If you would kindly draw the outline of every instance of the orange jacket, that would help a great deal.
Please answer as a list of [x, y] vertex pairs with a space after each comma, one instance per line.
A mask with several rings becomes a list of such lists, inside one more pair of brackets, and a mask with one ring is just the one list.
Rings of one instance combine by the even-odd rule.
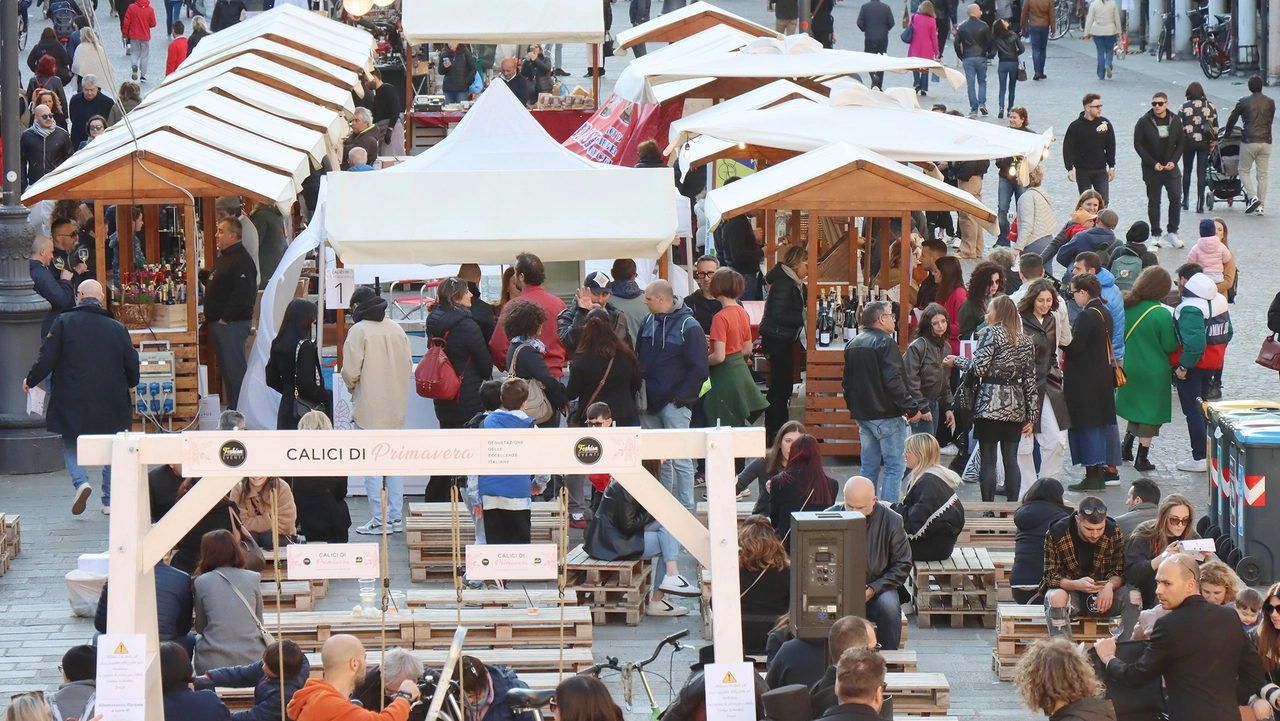
[[287, 708], [288, 717], [297, 721], [407, 721], [410, 708], [408, 702], [401, 698], [397, 698], [380, 713], [355, 706], [333, 686], [324, 681], [312, 678], [308, 680], [302, 689], [295, 693]]

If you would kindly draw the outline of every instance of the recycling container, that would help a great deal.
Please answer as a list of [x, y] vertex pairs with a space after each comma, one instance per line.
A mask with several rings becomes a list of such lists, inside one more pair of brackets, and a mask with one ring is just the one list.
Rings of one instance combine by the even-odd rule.
[[1234, 548], [1230, 555], [1230, 564], [1247, 585], [1270, 585], [1280, 574], [1280, 567], [1277, 563], [1280, 552], [1280, 498], [1268, 506], [1266, 496], [1266, 477], [1280, 478], [1280, 418], [1273, 423], [1258, 422], [1240, 423], [1229, 420], [1226, 425], [1231, 434], [1229, 454], [1233, 517], [1229, 525]]
[[1223, 475], [1223, 459], [1225, 455], [1225, 446], [1222, 442], [1225, 418], [1239, 416], [1245, 417], [1272, 416], [1280, 418], [1280, 403], [1260, 400], [1240, 400], [1210, 402], [1204, 403], [1204, 411], [1207, 419], [1206, 428], [1208, 471], [1208, 522], [1204, 528], [1197, 528], [1201, 535], [1212, 536], [1205, 529], [1212, 525], [1222, 529], [1228, 516], [1226, 511], [1231, 495], [1222, 487]]
[[1234, 567], [1239, 554], [1233, 559], [1232, 554], [1237, 548], [1237, 533], [1235, 526], [1240, 516], [1237, 506], [1240, 497], [1238, 470], [1243, 461], [1244, 448], [1239, 441], [1239, 434], [1245, 430], [1275, 428], [1280, 427], [1280, 409], [1250, 409], [1224, 412], [1220, 417], [1218, 429], [1219, 436], [1216, 450], [1219, 515], [1216, 534], [1209, 534], [1218, 541], [1218, 556], [1225, 562]]

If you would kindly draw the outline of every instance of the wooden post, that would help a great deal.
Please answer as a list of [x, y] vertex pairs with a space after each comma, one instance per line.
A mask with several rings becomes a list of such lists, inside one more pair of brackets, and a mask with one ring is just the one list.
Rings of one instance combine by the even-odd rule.
[[[806, 346], [811, 354], [816, 351], [818, 287], [819, 268], [818, 261], [819, 251], [817, 239], [817, 213], [810, 210], [808, 230], [809, 237], [807, 245], [809, 270], [807, 276], [808, 291], [806, 332], [807, 342]], [[800, 211], [793, 211], [793, 218], [798, 218]]]
[[[186, 241], [185, 246], [186, 281], [187, 287], [187, 331], [192, 332], [197, 332], [197, 300], [198, 296], [195, 205], [193, 201], [182, 206], [183, 230]], [[197, 343], [197, 355], [199, 352], [199, 344]]]
[[848, 231], [849, 235], [848, 240], [849, 245], [848, 262], [848, 283], [856, 288], [858, 284], [858, 260], [857, 247], [860, 234], [855, 224], [855, 219], [852, 217], [848, 217]]
[[212, 269], [216, 260], [216, 245], [214, 238], [216, 231], [216, 212], [215, 199], [211, 197], [202, 198], [202, 217], [204, 229], [203, 236], [203, 268]]
[[161, 261], [160, 234], [160, 205], [144, 205], [144, 229], [145, 235], [144, 254], [148, 264], [155, 263]]
[[788, 220], [788, 239], [791, 244], [798, 244], [804, 242], [800, 234], [801, 223], [800, 210], [792, 210]]
[[658, 260], [658, 271], [660, 279], [669, 280], [670, 272], [669, 267], [671, 250], [670, 252], [670, 245], [662, 254]]
[[[593, 69], [592, 74], [592, 97], [594, 101], [596, 109], [600, 108], [599, 88], [600, 73], [603, 68], [604, 62], [600, 44], [594, 44], [590, 46], [592, 56], [591, 61]], [[598, 59], [600, 65], [596, 65]]]
[[[409, 156], [411, 148], [414, 96], [413, 87], [413, 73], [416, 63], [414, 58], [413, 47], [406, 40], [404, 49], [405, 67], [405, 106], [403, 116], [404, 136], [403, 151], [405, 156]], [[321, 327], [323, 322], [321, 319]]]
[[776, 211], [772, 209], [765, 209], [764, 214], [765, 238], [765, 255], [764, 259], [766, 272], [774, 265], [777, 248], [776, 219]]
[[[94, 202], [94, 227], [95, 261], [94, 276], [102, 285], [105, 290], [111, 285], [107, 277], [106, 250], [106, 238], [107, 234], [104, 213], [103, 202]], [[110, 293], [106, 293], [107, 297], [110, 298]]]
[[117, 210], [117, 230], [118, 240], [117, 253], [118, 263], [121, 275], [121, 284], [124, 285], [124, 277], [126, 273], [131, 273], [134, 269], [134, 255], [133, 206], [129, 205], [118, 205]]
[[[343, 366], [345, 335], [345, 307], [336, 306], [336, 326], [337, 364], [334, 368], [340, 372]], [[318, 256], [320, 275], [319, 281], [322, 286], [325, 282], [325, 269], [327, 262], [327, 243], [321, 243]], [[340, 258], [335, 257], [335, 267], [340, 268], [344, 267]], [[321, 343], [319, 347], [323, 347], [323, 330], [321, 330]], [[323, 318], [321, 318], [321, 326], [323, 329]]]
[[[880, 272], [876, 275], [876, 279], [885, 272], [888, 267], [889, 259], [889, 218], [886, 217], [878, 219], [879, 231], [878, 235], [879, 239], [879, 251], [880, 261], [879, 266]], [[879, 300], [879, 298], [874, 298], [871, 300]], [[887, 290], [882, 287], [881, 291]]]
[[900, 351], [904, 353], [909, 341], [909, 319], [911, 314], [912, 304], [910, 299], [911, 281], [910, 257], [911, 253], [910, 214], [904, 213], [901, 220], [902, 224], [902, 232], [900, 238], [899, 320], [899, 341]]

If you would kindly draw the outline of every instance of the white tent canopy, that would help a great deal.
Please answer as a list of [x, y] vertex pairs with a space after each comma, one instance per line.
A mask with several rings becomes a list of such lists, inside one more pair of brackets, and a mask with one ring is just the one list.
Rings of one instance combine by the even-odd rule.
[[171, 82], [163, 83], [148, 94], [147, 103], [159, 102], [173, 94], [181, 94], [189, 87], [218, 81], [228, 76], [236, 75], [256, 81], [285, 93], [330, 109], [340, 111], [349, 118], [355, 109], [350, 86], [342, 87], [313, 77], [257, 55], [240, 55], [223, 61]]
[[838, 141], [863, 147], [898, 162], [925, 162], [977, 160], [1024, 156], [1030, 169], [1040, 162], [1053, 140], [1052, 128], [1041, 135], [917, 108], [912, 90], [905, 88], [883, 93], [846, 81], [827, 102], [794, 99], [772, 107], [706, 116], [709, 122], [697, 122], [695, 115], [683, 120], [671, 147], [677, 148], [694, 139], [717, 141], [690, 143], [688, 155], [682, 149], [680, 157], [685, 167], [696, 167], [741, 143], [804, 153]]
[[615, 37], [615, 55], [621, 56], [626, 55], [628, 49], [638, 44], [648, 41], [671, 43], [716, 25], [731, 27], [751, 35], [762, 37], [781, 37], [774, 30], [722, 9], [704, 1], [684, 6], [618, 33]]
[[289, 66], [298, 67], [322, 77], [332, 84], [353, 90], [363, 95], [363, 85], [357, 72], [268, 38], [258, 37], [220, 51], [189, 58], [165, 78], [165, 84], [172, 83], [228, 60], [245, 55], [255, 55]]
[[705, 213], [711, 228], [718, 226], [723, 220], [758, 208], [771, 198], [795, 189], [820, 185], [831, 175], [856, 168], [875, 167], [877, 174], [895, 176], [917, 185], [927, 195], [954, 203], [953, 207], [989, 220], [995, 216], [973, 196], [915, 169], [865, 149], [843, 142], [835, 142], [742, 178], [737, 182], [710, 191], [706, 196]]
[[282, 3], [272, 9], [202, 39], [187, 61], [198, 60], [227, 50], [258, 37], [271, 39], [354, 71], [367, 71], [372, 69], [375, 44], [373, 36], [365, 30], [333, 21], [316, 14]]
[[541, 42], [546, 43], [604, 43], [605, 37], [603, 9], [600, 0], [470, 0], [461, 4], [456, 0], [412, 0], [404, 3], [401, 21], [407, 41], [412, 45], [447, 42], [501, 44]]
[[[333, 173], [329, 174], [325, 229], [328, 241], [345, 263], [506, 263], [524, 250], [535, 250], [544, 261], [618, 257], [656, 258], [670, 245], [676, 234], [675, 194], [669, 169], [619, 168], [597, 164], [562, 147], [542, 129], [502, 83], [493, 83], [450, 136], [426, 152], [392, 168], [372, 173]], [[571, 197], [590, 211], [579, 215], [555, 212], [563, 197]], [[511, 189], [489, 194], [476, 189]]]
[[785, 101], [796, 99], [807, 99], [815, 103], [826, 103], [828, 99], [819, 93], [787, 80], [778, 80], [770, 84], [726, 100], [672, 122], [669, 129], [669, 141], [675, 141], [686, 128], [708, 126], [722, 118], [732, 116], [737, 113], [771, 107]]
[[[619, 78], [613, 94], [636, 103], [657, 103], [654, 88], [665, 83], [696, 78], [737, 78], [741, 79], [804, 78], [818, 80], [864, 72], [887, 72], [928, 71], [958, 89], [965, 83], [963, 74], [936, 61], [917, 58], [902, 58], [853, 51], [824, 49], [816, 40], [804, 35], [792, 35], [783, 39], [755, 38], [735, 49], [707, 49], [704, 44], [689, 52], [667, 54], [651, 59], [648, 55], [632, 63]], [[716, 30], [745, 34], [722, 25], [667, 47], [663, 51], [671, 51]]]

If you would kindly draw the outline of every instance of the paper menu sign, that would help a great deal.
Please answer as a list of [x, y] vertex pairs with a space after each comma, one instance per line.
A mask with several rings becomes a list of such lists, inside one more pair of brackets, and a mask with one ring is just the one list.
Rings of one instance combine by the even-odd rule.
[[146, 647], [146, 637], [142, 634], [103, 634], [98, 638], [95, 711], [103, 717], [102, 721], [145, 721]]
[[705, 665], [704, 672], [706, 718], [721, 721], [756, 721], [755, 686], [755, 673], [751, 662], [739, 662], [737, 663], [714, 663]]
[[1200, 539], [1192, 539], [1179, 542], [1180, 550], [1184, 552], [1203, 552], [1212, 553], [1216, 552], [1216, 544], [1214, 538], [1204, 538]]
[[350, 298], [355, 286], [355, 268], [326, 268], [325, 275], [325, 304], [327, 308], [345, 309], [349, 306]]
[[40, 386], [30, 387], [27, 396], [26, 409], [28, 414], [32, 414], [42, 416], [45, 414], [45, 405], [47, 394]]

